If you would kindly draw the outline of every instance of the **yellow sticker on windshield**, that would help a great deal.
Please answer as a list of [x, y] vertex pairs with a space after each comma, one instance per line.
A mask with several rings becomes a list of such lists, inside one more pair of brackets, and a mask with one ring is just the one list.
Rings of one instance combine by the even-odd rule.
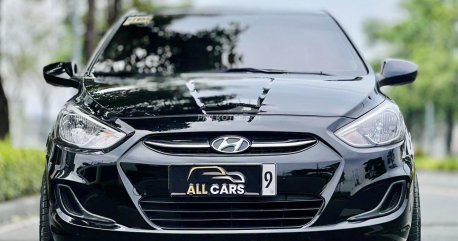
[[131, 25], [146, 25], [150, 24], [153, 18], [152, 16], [131, 16], [133, 17], [128, 17], [124, 23], [123, 24], [124, 26]]

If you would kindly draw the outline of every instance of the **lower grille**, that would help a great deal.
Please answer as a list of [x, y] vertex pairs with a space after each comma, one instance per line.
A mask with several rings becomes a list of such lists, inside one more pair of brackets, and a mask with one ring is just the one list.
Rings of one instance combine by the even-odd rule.
[[248, 198], [210, 198], [206, 199], [194, 198], [167, 198], [147, 197], [140, 200], [140, 205], [147, 218], [156, 225], [164, 229], [252, 229], [275, 228], [297, 228], [306, 225], [317, 215], [323, 204], [322, 197], [298, 195], [281, 195], [276, 197]]

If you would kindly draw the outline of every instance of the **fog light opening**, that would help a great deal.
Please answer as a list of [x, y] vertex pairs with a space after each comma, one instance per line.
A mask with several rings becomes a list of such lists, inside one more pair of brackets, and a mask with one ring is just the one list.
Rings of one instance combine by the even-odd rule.
[[403, 196], [405, 192], [405, 181], [393, 183], [386, 195], [380, 206], [379, 210], [381, 214], [389, 213], [389, 212], [393, 211], [399, 207], [403, 198]]
[[405, 199], [407, 184], [405, 180], [392, 183], [386, 192], [380, 203], [373, 210], [354, 216], [349, 218], [348, 221], [361, 221], [386, 215], [395, 211], [402, 205], [402, 201]]
[[92, 213], [88, 211], [83, 207], [70, 187], [66, 185], [60, 184], [57, 187], [57, 200], [59, 205], [63, 212], [70, 216], [74, 218], [81, 219], [86, 221], [95, 222], [103, 224], [115, 224], [115, 221], [108, 218], [97, 215]]

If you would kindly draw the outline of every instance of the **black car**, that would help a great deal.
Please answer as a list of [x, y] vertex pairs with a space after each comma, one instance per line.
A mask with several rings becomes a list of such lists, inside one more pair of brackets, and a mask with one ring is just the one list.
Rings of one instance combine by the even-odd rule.
[[380, 74], [375, 73], [334, 18], [325, 12], [202, 12], [150, 14], [134, 13], [121, 19], [105, 36], [84, 73], [78, 75], [74, 64], [65, 62], [48, 65], [44, 69], [44, 77], [51, 85], [73, 87], [80, 90], [63, 108], [48, 139], [46, 171], [43, 180], [41, 207], [40, 241], [98, 240], [190, 240], [241, 240], [284, 241], [295, 240], [420, 241], [420, 204], [411, 138], [397, 105], [379, 90], [382, 86], [408, 84], [415, 80], [418, 66], [406, 61], [391, 59], [385, 61]]

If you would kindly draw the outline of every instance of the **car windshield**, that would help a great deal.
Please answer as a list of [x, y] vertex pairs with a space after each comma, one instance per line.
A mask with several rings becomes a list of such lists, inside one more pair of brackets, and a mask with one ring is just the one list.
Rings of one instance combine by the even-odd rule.
[[302, 73], [312, 74], [357, 76], [368, 74], [365, 66], [355, 49], [336, 22], [329, 15], [318, 13], [298, 14], [209, 15], [149, 15], [128, 17], [95, 61], [92, 71], [95, 75], [151, 75], [166, 76], [196, 72], [248, 72], [269, 74]]

